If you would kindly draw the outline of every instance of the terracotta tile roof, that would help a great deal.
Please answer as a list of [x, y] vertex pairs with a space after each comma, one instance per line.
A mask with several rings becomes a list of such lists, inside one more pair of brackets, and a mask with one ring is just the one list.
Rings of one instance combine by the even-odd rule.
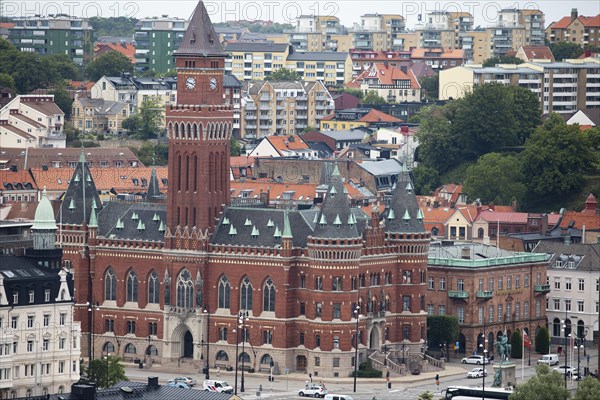
[[74, 89], [76, 90], [79, 89], [84, 89], [88, 91], [91, 91], [92, 87], [94, 86], [95, 82], [89, 81], [79, 81], [67, 80], [68, 85]]
[[551, 24], [550, 28], [553, 29], [565, 29], [571, 24], [572, 20], [570, 16], [565, 16], [558, 21], [552, 24]]
[[322, 118], [321, 121], [330, 121], [334, 119], [335, 117], [335, 113], [331, 113], [333, 114], [330, 114]]
[[[499, 222], [503, 223], [526, 224], [528, 220], [529, 213], [521, 212], [502, 212], [491, 210], [485, 210], [480, 212], [479, 217], [478, 215], [477, 220], [482, 219], [488, 222], [493, 223]], [[548, 225], [551, 227], [557, 224], [560, 218], [560, 214], [548, 214]]]
[[600, 14], [597, 15], [593, 17], [580, 16], [579, 19], [585, 27], [600, 27]]
[[587, 231], [588, 230], [600, 230], [600, 214], [588, 214], [580, 212], [572, 211], [567, 211], [563, 217], [560, 227], [564, 229], [568, 228], [572, 225], [573, 228], [579, 229], [583, 229], [584, 224]]
[[[134, 168], [89, 168], [97, 190], [106, 191], [113, 189], [118, 193], [130, 193], [145, 192], [151, 175], [152, 167], [138, 167]], [[73, 175], [73, 170], [69, 168], [50, 168], [46, 171], [40, 168], [30, 169], [39, 187], [45, 187], [50, 191], [64, 191], [68, 188], [69, 182]], [[161, 167], [156, 167], [160, 191], [165, 193], [167, 188], [163, 180], [168, 178], [168, 168], [165, 166]], [[146, 179], [146, 184], [142, 185], [142, 179]], [[136, 185], [134, 179], [137, 179], [138, 184]]]
[[376, 123], [381, 122], [403, 122], [402, 120], [380, 111], [375, 109], [371, 109], [368, 113], [358, 120], [360, 122]]
[[283, 155], [282, 151], [289, 150], [298, 150], [309, 149], [310, 147], [299, 135], [285, 136], [279, 136], [273, 135], [266, 138], [276, 150], [282, 155]]
[[26, 220], [33, 221], [37, 207], [37, 202], [16, 202], [11, 204], [12, 205], [6, 217], [6, 220]]
[[[242, 192], [248, 192], [247, 197], [251, 198], [260, 199], [261, 193], [269, 193], [269, 201], [274, 202], [284, 199], [284, 193], [288, 192], [291, 196], [291, 200], [299, 201], [312, 202], [316, 196], [318, 184], [301, 184], [279, 183], [268, 181], [258, 181], [230, 182], [231, 198], [243, 198]], [[343, 184], [348, 192], [349, 198], [355, 200], [367, 198], [360, 191], [348, 183]]]
[[349, 86], [353, 86], [360, 85], [364, 80], [364, 79], [376, 77], [381, 84], [387, 85], [391, 85], [395, 84], [395, 81], [402, 80], [410, 80], [410, 87], [413, 89], [420, 89], [420, 85], [414, 73], [409, 68], [408, 73], [405, 73], [399, 68], [386, 63], [374, 63], [370, 68], [362, 72], [358, 77], [353, 80]]
[[13, 186], [18, 183], [25, 185], [26, 184], [31, 184], [33, 189], [38, 189], [35, 181], [29, 172], [29, 171], [22, 170], [15, 172], [8, 170], [0, 170], [0, 190], [8, 190], [5, 184], [12, 184]]
[[253, 166], [256, 157], [240, 156], [231, 156], [230, 159], [230, 165], [233, 166]]
[[457, 209], [464, 217], [469, 223], [470, 223], [474, 222], [476, 217], [477, 217], [478, 212], [477, 210], [477, 206], [464, 206]]
[[526, 55], [529, 60], [536, 59], [545, 59], [554, 61], [554, 57], [551, 49], [547, 46], [523, 46], [523, 49]]
[[15, 25], [15, 23], [5, 22], [0, 22], [0, 28], [9, 29], [13, 28]]
[[102, 54], [109, 51], [115, 51], [120, 53], [124, 55], [130, 59], [132, 63], [135, 63], [135, 58], [136, 48], [132, 44], [126, 43], [122, 44], [110, 43], [96, 43], [93, 50], [95, 54]]

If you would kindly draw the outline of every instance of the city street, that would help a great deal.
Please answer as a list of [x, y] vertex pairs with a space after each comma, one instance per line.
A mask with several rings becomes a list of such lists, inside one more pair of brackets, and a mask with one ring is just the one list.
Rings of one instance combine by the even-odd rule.
[[[392, 377], [392, 386], [389, 390], [384, 379], [358, 379], [357, 384], [357, 392], [353, 393], [353, 378], [322, 379], [329, 393], [347, 394], [358, 400], [387, 399], [416, 399], [420, 393], [428, 390], [434, 393], [451, 385], [477, 386], [481, 387], [484, 379], [468, 379], [465, 374], [475, 366], [460, 364], [458, 360], [452, 360], [447, 365], [447, 371], [440, 371], [440, 385], [439, 390], [435, 384], [435, 373], [428, 372], [418, 376]], [[245, 373], [245, 392], [241, 393], [241, 374], [238, 374], [238, 395], [245, 399], [255, 400], [263, 398], [278, 400], [299, 399], [298, 390], [304, 387], [304, 382], [309, 379], [307, 375], [295, 373], [288, 375], [277, 375], [274, 382], [269, 382], [267, 374]], [[154, 365], [151, 369], [140, 369], [132, 367], [126, 367], [126, 374], [132, 381], [146, 381], [148, 376], [158, 376], [160, 384], [165, 384], [168, 380], [177, 376], [187, 375], [197, 379], [199, 383], [194, 389], [201, 390], [204, 374], [185, 372], [185, 368], [176, 368], [171, 372], [159, 366]], [[531, 354], [531, 366], [528, 366], [528, 358], [524, 359], [523, 378], [525, 381], [535, 374], [536, 361], [540, 356]], [[218, 379], [227, 381], [231, 386], [235, 386], [235, 377], [233, 372], [221, 372], [219, 377], [216, 370], [211, 370], [211, 379]], [[587, 352], [590, 356], [589, 368], [593, 372], [597, 367], [597, 359], [595, 349]], [[522, 381], [521, 360], [514, 360], [516, 367], [517, 384]], [[485, 365], [489, 375], [485, 380], [485, 386], [490, 388], [492, 383], [493, 367]], [[586, 358], [582, 354], [580, 365], [581, 369], [588, 366]], [[570, 381], [568, 387], [576, 387], [578, 382]], [[313, 382], [322, 382], [319, 378]], [[565, 360], [561, 359], [561, 366]]]

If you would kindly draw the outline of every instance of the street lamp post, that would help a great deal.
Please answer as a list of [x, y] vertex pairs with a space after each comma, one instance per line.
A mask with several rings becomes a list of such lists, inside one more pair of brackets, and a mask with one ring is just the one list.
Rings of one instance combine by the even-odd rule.
[[359, 334], [359, 318], [360, 306], [357, 305], [354, 311], [354, 315], [356, 319], [355, 342], [355, 352], [354, 369], [353, 388], [353, 392], [356, 393], [357, 381], [358, 359]]
[[94, 329], [95, 311], [99, 310], [99, 304], [96, 302], [95, 304], [88, 301], [86, 304], [88, 308], [89, 316], [90, 333], [89, 338], [89, 342], [88, 357], [90, 361], [94, 360]]
[[237, 395], [238, 379], [238, 372], [239, 352], [239, 335], [237, 327], [235, 330], [236, 336], [236, 354], [235, 373], [235, 374], [234, 394]]
[[244, 393], [245, 389], [244, 382], [245, 382], [244, 378], [245, 362], [245, 349], [246, 333], [246, 329], [245, 324], [248, 317], [248, 311], [239, 311], [239, 321], [242, 325], [242, 364], [241, 379], [240, 392]]
[[109, 356], [110, 354], [108, 350], [107, 349], [106, 356], [106, 386], [107, 388], [110, 387], [109, 382]]
[[482, 382], [482, 400], [485, 400], [485, 387], [486, 367], [485, 369], [486, 364], [486, 360], [488, 351], [487, 347], [488, 339], [487, 341], [485, 334], [485, 330], [483, 334], [484, 341], [480, 345], [483, 349], [483, 372], [482, 377], [483, 375]]
[[583, 340], [584, 357], [588, 356], [587, 355], [586, 350], [586, 341], [587, 335], [589, 331], [587, 328], [586, 328], [583, 333], [583, 335], [582, 342]]
[[564, 378], [565, 388], [567, 388], [567, 375], [568, 357], [568, 338], [570, 335], [567, 331], [567, 326], [566, 322], [567, 318], [567, 314], [565, 310], [565, 319], [563, 322], [564, 339], [565, 357], [565, 365]]
[[206, 354], [206, 367], [205, 379], [210, 379], [209, 368], [209, 362], [210, 358], [209, 354], [210, 332], [210, 314], [208, 308], [208, 307], [205, 303], [203, 312], [206, 316], [207, 323], [207, 327]]
[[580, 349], [585, 346], [583, 346], [580, 342], [580, 339], [576, 339], [575, 343], [575, 347], [577, 351], [577, 358], [578, 356], [577, 365], [577, 376], [576, 381], [577, 379], [577, 384], [579, 387], [579, 382], [581, 377], [580, 374], [581, 374], [580, 369]]

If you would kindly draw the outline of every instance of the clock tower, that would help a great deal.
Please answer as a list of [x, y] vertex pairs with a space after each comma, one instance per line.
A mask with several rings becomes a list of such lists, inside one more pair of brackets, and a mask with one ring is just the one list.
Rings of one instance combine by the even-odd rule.
[[[229, 203], [229, 151], [233, 120], [233, 106], [225, 103], [223, 82], [225, 55], [203, 2], [199, 1], [178, 50], [174, 52], [177, 75], [177, 104], [167, 106], [166, 121], [169, 138], [169, 171], [167, 225], [172, 236], [177, 237], [177, 232], [189, 232], [195, 228], [203, 232], [213, 228], [223, 206]], [[170, 247], [177, 247], [177, 240], [173, 240]]]

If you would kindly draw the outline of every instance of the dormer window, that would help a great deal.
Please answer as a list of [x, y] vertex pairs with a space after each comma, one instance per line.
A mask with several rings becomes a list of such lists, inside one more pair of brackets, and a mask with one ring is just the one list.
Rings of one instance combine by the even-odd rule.
[[558, 259], [557, 259], [555, 263], [555, 267], [558, 268], [562, 268], [562, 260]]
[[18, 304], [19, 299], [18, 292], [14, 291], [16, 292], [13, 292], [13, 304]]

